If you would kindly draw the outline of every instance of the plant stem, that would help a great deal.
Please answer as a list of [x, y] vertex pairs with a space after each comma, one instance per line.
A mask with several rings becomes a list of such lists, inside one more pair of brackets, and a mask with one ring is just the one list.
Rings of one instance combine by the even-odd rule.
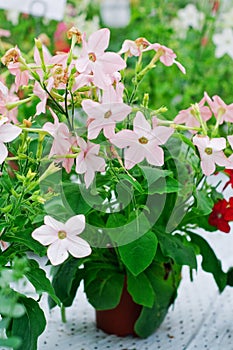
[[66, 310], [63, 304], [61, 306], [61, 318], [63, 323], [66, 323], [67, 322], [66, 315]]

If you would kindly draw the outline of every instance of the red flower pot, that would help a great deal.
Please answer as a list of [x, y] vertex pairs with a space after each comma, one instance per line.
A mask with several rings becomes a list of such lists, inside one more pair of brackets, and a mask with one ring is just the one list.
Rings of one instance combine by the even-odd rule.
[[126, 284], [125, 282], [123, 289], [120, 301], [118, 305], [114, 309], [106, 310], [96, 310], [96, 323], [97, 327], [107, 333], [122, 336], [132, 335], [137, 336], [134, 331], [134, 325], [140, 314], [142, 306], [135, 303], [130, 295], [127, 290]]

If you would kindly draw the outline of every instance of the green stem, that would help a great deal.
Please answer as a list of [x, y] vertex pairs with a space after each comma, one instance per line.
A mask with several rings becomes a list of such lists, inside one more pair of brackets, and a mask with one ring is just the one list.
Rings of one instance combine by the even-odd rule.
[[66, 323], [67, 322], [66, 315], [66, 310], [63, 304], [61, 306], [61, 318], [63, 323]]

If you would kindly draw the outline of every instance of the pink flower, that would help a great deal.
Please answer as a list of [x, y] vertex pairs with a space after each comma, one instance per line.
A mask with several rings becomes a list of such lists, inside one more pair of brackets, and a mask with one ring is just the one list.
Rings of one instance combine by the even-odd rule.
[[20, 62], [11, 62], [10, 64], [9, 62], [8, 68], [11, 74], [14, 75], [15, 75], [15, 91], [18, 91], [19, 88], [24, 85], [25, 86], [29, 85], [28, 84], [29, 78], [29, 72], [26, 70], [25, 69]]
[[54, 124], [49, 122], [45, 123], [42, 129], [46, 131], [54, 138], [52, 146], [50, 150], [50, 154], [49, 155], [50, 157], [54, 155], [59, 155], [63, 156], [56, 161], [58, 162], [62, 162], [62, 165], [66, 170], [69, 173], [74, 162], [74, 160], [72, 159], [64, 158], [64, 155], [70, 154], [72, 152], [70, 151], [72, 144], [72, 139], [68, 128], [66, 124], [62, 123], [59, 123], [59, 122], [56, 116], [55, 118], [55, 122]]
[[2, 117], [0, 120], [0, 164], [2, 164], [6, 158], [8, 154], [8, 152], [7, 148], [4, 144], [4, 143], [13, 141], [14, 139], [18, 137], [22, 130], [18, 127], [9, 123], [5, 123], [7, 122], [7, 118], [6, 117]]
[[166, 142], [173, 132], [173, 129], [167, 127], [161, 126], [157, 126], [152, 129], [150, 125], [141, 112], [137, 112], [133, 122], [134, 130], [123, 130], [119, 132], [113, 137], [110, 140], [113, 144], [120, 148], [124, 148], [127, 147], [124, 154], [125, 160], [125, 168], [130, 169], [138, 163], [142, 162], [146, 158], [147, 162], [152, 165], [158, 166], [162, 166], [164, 163], [164, 154], [163, 149], [159, 146]]
[[88, 188], [92, 182], [94, 178], [96, 170], [97, 171], [102, 173], [105, 169], [105, 163], [104, 159], [98, 156], [100, 147], [100, 146], [101, 145], [92, 143], [81, 138], [77, 138], [78, 144], [81, 150], [81, 151], [76, 159], [76, 169], [75, 169], [78, 174], [86, 174], [84, 175], [84, 179], [86, 186], [86, 188]]
[[207, 136], [198, 135], [194, 135], [193, 142], [195, 146], [197, 146], [201, 159], [201, 167], [204, 174], [208, 176], [214, 173], [216, 168], [216, 164], [220, 166], [225, 166], [229, 167], [229, 162], [223, 151], [226, 147], [226, 142], [225, 138], [221, 137], [222, 138], [215, 138], [211, 139]]
[[121, 50], [120, 49], [119, 54], [127, 53], [129, 57], [134, 56], [139, 56], [141, 53], [141, 51], [139, 47], [136, 43], [135, 41], [129, 40], [125, 40], [123, 43]]
[[97, 137], [102, 129], [104, 133], [105, 137], [109, 138], [114, 135], [114, 131], [116, 123], [124, 120], [127, 115], [131, 112], [132, 108], [126, 104], [122, 102], [121, 90], [115, 90], [111, 85], [104, 91], [103, 96], [102, 103], [100, 103], [87, 99], [82, 102], [82, 106], [83, 110], [87, 113], [90, 122], [88, 126], [88, 139], [93, 139]]
[[32, 237], [39, 242], [45, 246], [49, 245], [47, 252], [47, 255], [52, 265], [58, 265], [64, 262], [68, 257], [69, 253], [76, 258], [81, 258], [87, 256], [91, 254], [91, 249], [89, 244], [83, 239], [77, 236], [85, 229], [85, 215], [77, 215], [70, 218], [66, 223], [62, 223], [49, 216], [44, 216], [44, 224], [32, 232]]
[[110, 37], [110, 32], [108, 28], [103, 28], [90, 35], [88, 42], [87, 42], [84, 34], [82, 41], [83, 45], [80, 57], [76, 62], [76, 68], [78, 72], [88, 74], [93, 73], [93, 83], [97, 86], [101, 88], [105, 88], [106, 86], [111, 84], [111, 79], [110, 77], [113, 73], [126, 67], [126, 63], [118, 54], [111, 52], [105, 52], [108, 46]]
[[[46, 112], [46, 107], [48, 95], [47, 93], [36, 80], [35, 82], [33, 92], [33, 93], [42, 101], [38, 103], [36, 107], [36, 114], [34, 115], [39, 115]], [[52, 88], [53, 84], [53, 79], [49, 79], [47, 87], [47, 90], [50, 92]]]
[[[182, 110], [180, 111], [176, 117], [175, 116], [174, 122], [178, 124], [184, 124], [189, 127], [198, 127], [200, 126], [200, 122], [197, 119], [194, 112], [193, 107], [189, 107], [188, 109]], [[198, 104], [200, 113], [203, 120], [204, 121], [206, 121], [210, 119], [212, 115], [212, 113], [209, 108], [210, 107], [204, 106], [205, 101], [204, 97]], [[192, 131], [193, 134], [196, 131]]]
[[233, 103], [229, 105], [225, 104], [225, 103], [220, 97], [216, 95], [212, 97], [212, 100], [206, 92], [204, 94], [206, 102], [208, 103], [212, 111], [216, 118], [219, 122], [220, 126], [224, 121], [227, 122], [233, 122]]
[[152, 50], [152, 49], [161, 54], [159, 60], [166, 66], [170, 66], [174, 64], [175, 63], [182, 72], [184, 74], [186, 74], [186, 71], [184, 67], [178, 62], [174, 59], [178, 56], [173, 52], [173, 50], [163, 45], [157, 44], [159, 43], [153, 43], [155, 44], [151, 44], [143, 51], [147, 51]]
[[18, 108], [16, 107], [9, 110], [8, 111], [7, 105], [11, 103], [15, 102], [19, 100], [18, 96], [14, 94], [14, 86], [13, 84], [10, 90], [0, 81], [0, 114], [1, 114], [8, 118], [8, 121], [11, 121], [15, 123], [18, 123], [17, 116], [18, 112]]

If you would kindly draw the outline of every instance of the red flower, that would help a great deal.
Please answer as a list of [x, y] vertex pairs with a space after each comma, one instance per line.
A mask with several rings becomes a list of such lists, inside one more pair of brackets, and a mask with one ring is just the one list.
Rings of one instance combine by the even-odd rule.
[[214, 206], [212, 212], [209, 217], [209, 221], [208, 219], [209, 224], [216, 227], [221, 231], [228, 233], [230, 232], [230, 228], [229, 221], [233, 221], [233, 197], [231, 197], [228, 203], [225, 199], [223, 199], [218, 201]]
[[230, 184], [233, 189], [233, 170], [229, 169], [225, 169], [224, 172], [229, 175], [229, 180], [225, 185], [223, 189], [223, 190]]

